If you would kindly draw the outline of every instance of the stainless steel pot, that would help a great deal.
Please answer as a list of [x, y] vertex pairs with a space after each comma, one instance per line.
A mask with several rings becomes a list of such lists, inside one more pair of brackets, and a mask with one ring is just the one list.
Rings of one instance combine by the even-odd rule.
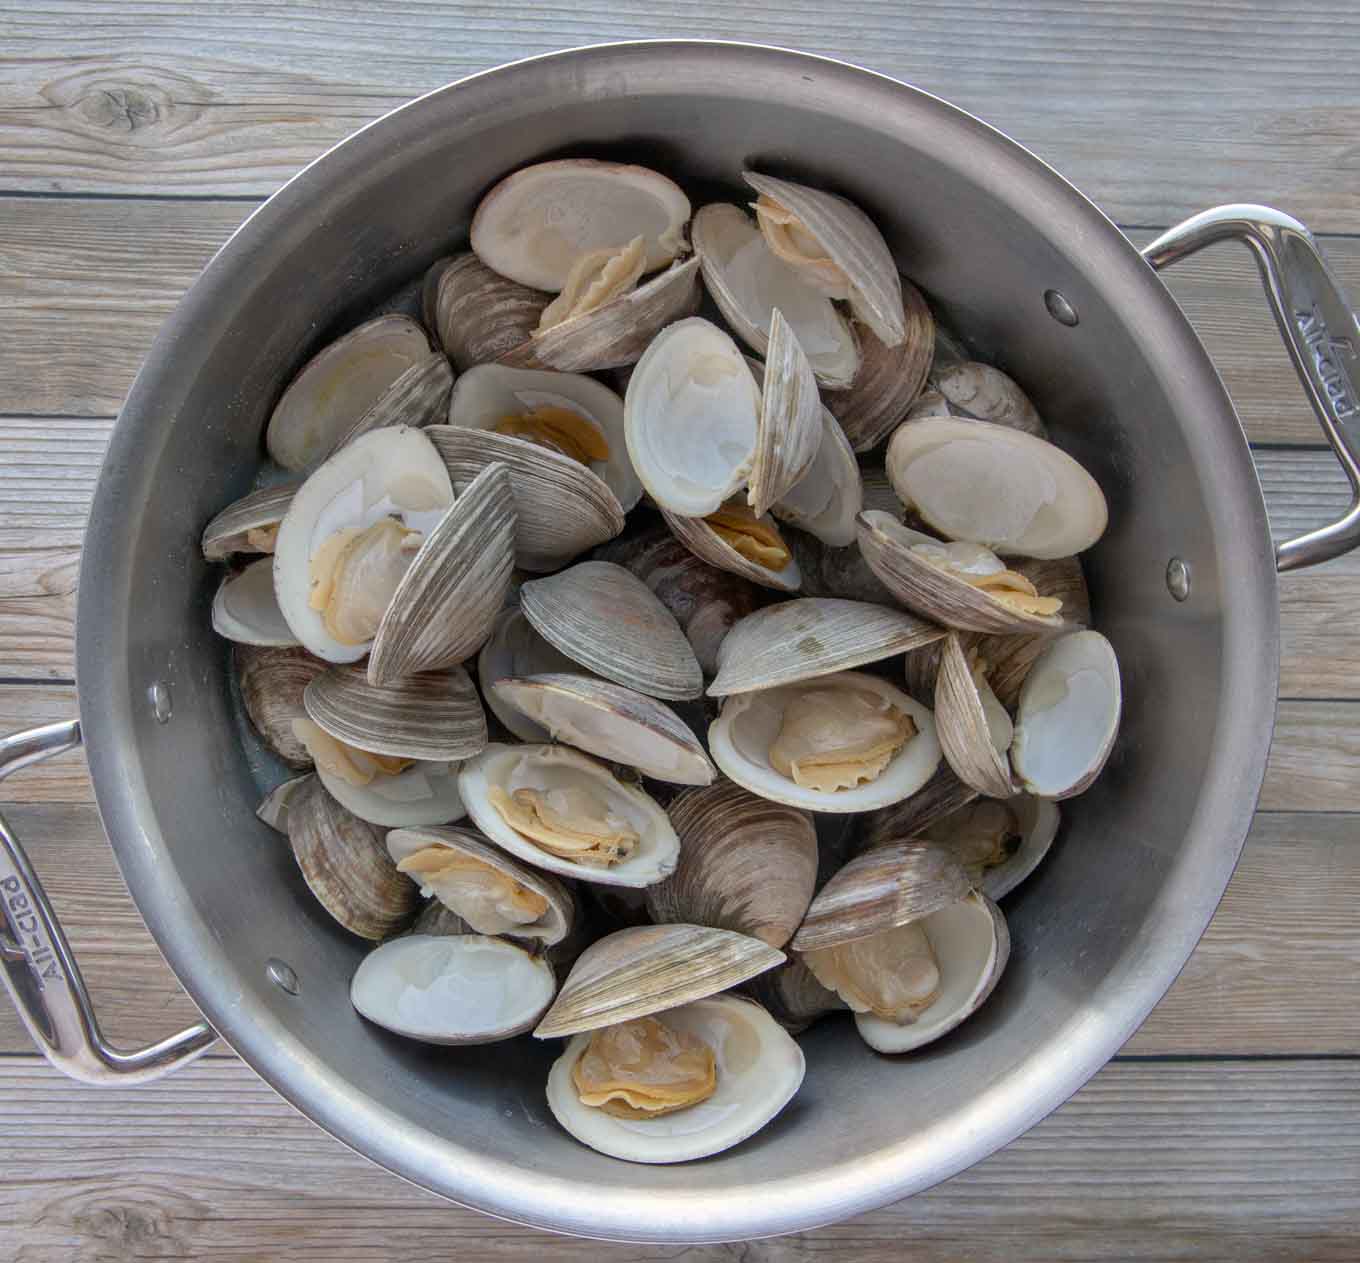
[[[1244, 433], [1209, 359], [1154, 271], [1212, 241], [1234, 237], [1255, 250], [1273, 310], [1323, 427], [1356, 488], [1360, 329], [1303, 227], [1266, 207], [1220, 208], [1172, 230], [1140, 255], [1108, 220], [1042, 162], [981, 122], [916, 89], [845, 65], [784, 51], [728, 44], [648, 43], [584, 49], [516, 63], [435, 92], [374, 123], [311, 165], [258, 210], [212, 261], [158, 337], [113, 433], [85, 538], [78, 621], [79, 721], [21, 734], [0, 745], [0, 775], [85, 740], [102, 817], [131, 892], [170, 964], [217, 1032], [280, 1093], [337, 1137], [392, 1170], [453, 1200], [525, 1223], [601, 1238], [708, 1242], [787, 1232], [835, 1220], [930, 1186], [1007, 1143], [1071, 1095], [1135, 1030], [1183, 966], [1223, 893], [1249, 825], [1270, 745], [1278, 667], [1276, 570], [1315, 563], [1360, 543], [1360, 505], [1335, 525], [1274, 549]], [[258, 790], [231, 719], [225, 646], [209, 630], [210, 576], [196, 549], [202, 523], [252, 482], [264, 423], [281, 385], [307, 354], [465, 235], [477, 197], [506, 170], [561, 153], [640, 156], [700, 189], [732, 188], [743, 164], [771, 167], [846, 191], [882, 225], [905, 271], [941, 302], [950, 321], [1026, 384], [1060, 442], [1096, 474], [1109, 499], [1112, 525], [1087, 565], [1099, 624], [1118, 648], [1128, 698], [1120, 745], [1098, 785], [1068, 807], [1065, 840], [1006, 908], [1017, 950], [992, 1002], [954, 1035], [904, 1061], [877, 1057], [833, 1021], [803, 1038], [810, 1069], [801, 1095], [772, 1126], [732, 1152], [680, 1168], [628, 1166], [586, 1150], [552, 1124], [542, 1099], [550, 1048], [432, 1049], [393, 1038], [354, 1015], [347, 986], [363, 949], [315, 907], [286, 849], [253, 816]], [[4, 980], [41, 1048], [68, 1073], [95, 1083], [153, 1077], [199, 1056], [214, 1038], [204, 1025], [137, 1053], [116, 1052], [101, 1038], [75, 963], [16, 839], [4, 829], [0, 876], [9, 921]]]

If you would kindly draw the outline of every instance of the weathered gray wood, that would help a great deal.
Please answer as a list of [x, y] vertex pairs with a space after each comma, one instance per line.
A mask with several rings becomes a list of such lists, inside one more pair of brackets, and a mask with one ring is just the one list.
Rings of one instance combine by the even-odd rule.
[[98, 1090], [73, 1085], [33, 1059], [0, 1059], [0, 1125], [14, 1146], [0, 1190], [6, 1244], [23, 1263], [128, 1263], [149, 1258], [432, 1263], [492, 1263], [549, 1258], [567, 1263], [701, 1263], [805, 1263], [852, 1258], [872, 1263], [967, 1259], [972, 1263], [1054, 1263], [1087, 1259], [1353, 1261], [1360, 1196], [1360, 1066], [1353, 1062], [1162, 1064], [1117, 1063], [1105, 1069], [1067, 1105], [996, 1156], [927, 1193], [833, 1227], [791, 1237], [724, 1247], [632, 1247], [551, 1238], [457, 1208], [372, 1167], [299, 1116], [237, 1062], [203, 1061], [161, 1084], [134, 1090]]
[[49, 0], [15, 7], [0, 24], [7, 63], [0, 77], [0, 166], [5, 187], [22, 189], [266, 194], [322, 149], [387, 109], [461, 75], [531, 54], [584, 43], [633, 38], [685, 36], [752, 40], [801, 48], [858, 62], [943, 95], [1025, 142], [1123, 223], [1164, 224], [1220, 201], [1278, 201], [1322, 230], [1360, 230], [1360, 203], [1354, 198], [1352, 143], [1360, 117], [1347, 68], [1360, 59], [1360, 25], [1348, 0], [1324, 0], [1306, 9], [1258, 0], [1225, 6], [1214, 0], [1126, 0], [1106, 6], [1059, 0], [966, 6], [941, 0], [911, 4], [858, 0], [831, 9], [779, 3], [755, 10], [705, 2], [674, 8], [599, 0], [546, 8], [516, 0], [493, 11], [476, 4], [347, 6], [319, 2], [235, 9], [173, 2], [139, 8], [134, 19], [91, 0]]

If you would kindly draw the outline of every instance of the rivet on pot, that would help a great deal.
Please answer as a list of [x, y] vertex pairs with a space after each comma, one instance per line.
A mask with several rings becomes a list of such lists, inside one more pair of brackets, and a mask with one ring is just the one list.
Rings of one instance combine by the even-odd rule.
[[152, 704], [154, 716], [158, 723], [165, 724], [173, 715], [173, 701], [169, 685], [161, 681], [157, 681], [151, 685], [148, 691], [149, 697]]
[[296, 973], [288, 964], [276, 958], [270, 958], [266, 964], [266, 973], [269, 979], [282, 990], [291, 995], [298, 996], [300, 989], [300, 983]]
[[1183, 602], [1188, 599], [1190, 594], [1191, 574], [1189, 565], [1179, 557], [1173, 557], [1168, 564], [1166, 572], [1166, 581], [1168, 589], [1176, 601]]
[[1045, 290], [1044, 297], [1045, 305], [1050, 315], [1061, 324], [1070, 327], [1075, 327], [1079, 322], [1079, 316], [1075, 309], [1061, 292], [1052, 289]]

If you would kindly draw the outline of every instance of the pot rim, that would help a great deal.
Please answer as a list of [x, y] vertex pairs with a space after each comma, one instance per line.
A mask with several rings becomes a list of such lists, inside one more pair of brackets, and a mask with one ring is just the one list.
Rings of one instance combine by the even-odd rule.
[[[1173, 982], [1215, 911], [1245, 840], [1266, 764], [1278, 684], [1279, 629], [1275, 571], [1262, 497], [1239, 421], [1206, 352], [1168, 291], [1115, 225], [1046, 163], [983, 121], [918, 88], [847, 63], [782, 48], [723, 41], [661, 40], [592, 45], [519, 60], [434, 90], [372, 122], [309, 164], [256, 210], [220, 249], [159, 332], [116, 424], [97, 486], [85, 539], [77, 623], [78, 696], [99, 810], [129, 888], [157, 943], [187, 991], [227, 1042], [281, 1095], [332, 1135], [393, 1172], [446, 1198], [508, 1220], [587, 1237], [638, 1242], [720, 1242], [805, 1230], [883, 1205], [947, 1178], [1008, 1143], [1070, 1097], [1121, 1047]], [[851, 100], [899, 145], [928, 129], [939, 145], [986, 147], [990, 182], [1007, 180], [1011, 198], [1055, 234], [1071, 232], [1086, 259], [1120, 294], [1122, 312], [1151, 329], [1149, 361], [1186, 418], [1185, 439], [1196, 468], [1212, 469], [1219, 501], [1211, 504], [1221, 590], [1233, 594], [1233, 617], [1224, 617], [1220, 699], [1213, 748], [1192, 823], [1149, 914], [1085, 1009], [1060, 1034], [1066, 1056], [1018, 1066], [982, 1093], [950, 1136], [919, 1134], [808, 1176], [697, 1194], [630, 1187], [626, 1173], [610, 1188], [557, 1179], [454, 1146], [391, 1112], [327, 1067], [267, 1009], [238, 1002], [247, 991], [187, 895], [158, 826], [133, 717], [144, 701], [128, 667], [134, 516], [125, 511], [150, 497], [148, 449], [192, 377], [191, 366], [230, 316], [222, 296], [234, 273], [296, 216], [316, 215], [336, 180], [456, 110], [477, 110], [519, 94], [546, 75], [558, 92], [617, 94], [624, 79], [637, 94], [700, 90], [723, 69], [734, 83], [754, 71], [809, 82], [825, 109]], [[1224, 459], [1225, 435], [1236, 454]]]

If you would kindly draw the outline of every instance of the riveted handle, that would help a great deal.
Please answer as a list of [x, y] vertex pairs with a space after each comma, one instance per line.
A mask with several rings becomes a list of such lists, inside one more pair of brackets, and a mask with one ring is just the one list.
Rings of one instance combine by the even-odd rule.
[[1277, 569], [1284, 571], [1310, 566], [1334, 558], [1360, 545], [1360, 324], [1309, 231], [1295, 219], [1271, 207], [1235, 203], [1207, 210], [1168, 230], [1141, 251], [1147, 262], [1158, 271], [1218, 241], [1237, 240], [1249, 246], [1258, 264], [1269, 303], [1301, 381], [1325, 433], [1350, 482], [1353, 502], [1345, 515], [1333, 523], [1276, 546]]
[[[112, 1047], [101, 1033], [84, 981], [54, 911], [17, 837], [0, 817], [0, 970], [5, 986], [30, 1034], [51, 1063], [74, 1079], [96, 1085], [129, 1084], [153, 1080], [195, 1060], [217, 1040], [216, 1032], [201, 1022], [159, 1043], [128, 1053]], [[78, 747], [82, 741], [78, 720], [41, 726], [0, 740], [0, 779], [28, 765]]]

